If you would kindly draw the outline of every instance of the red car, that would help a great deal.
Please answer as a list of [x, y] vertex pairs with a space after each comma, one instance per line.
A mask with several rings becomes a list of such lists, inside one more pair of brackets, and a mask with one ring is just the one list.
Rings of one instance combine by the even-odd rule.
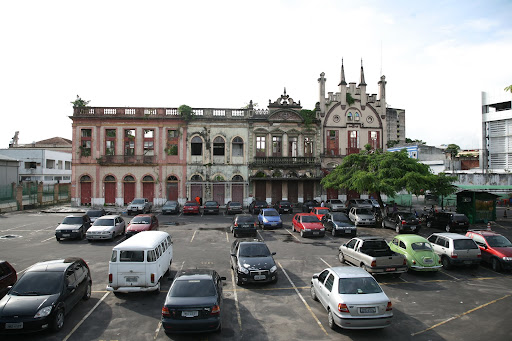
[[183, 214], [200, 214], [199, 205], [197, 202], [192, 201], [188, 201], [184, 204], [183, 209]]
[[128, 238], [142, 231], [151, 231], [159, 229], [159, 223], [157, 217], [153, 214], [139, 214], [132, 219], [126, 229], [126, 234]]
[[310, 213], [314, 214], [317, 218], [321, 221], [323, 217], [326, 213], [330, 212], [329, 208], [325, 207], [313, 207]]
[[488, 230], [471, 230], [466, 233], [466, 236], [472, 238], [480, 248], [483, 263], [484, 262], [491, 263], [493, 271], [507, 270], [512, 269], [512, 242], [504, 236], [495, 232]]
[[15, 282], [16, 284], [17, 278], [17, 274], [13, 267], [9, 264], [9, 262], [2, 260], [0, 260], [0, 300], [8, 291], [10, 286], [14, 285]]
[[292, 220], [292, 225], [293, 231], [300, 232], [301, 237], [310, 236], [316, 236], [323, 237], [325, 234], [325, 229], [323, 225], [316, 215], [309, 213], [297, 213]]

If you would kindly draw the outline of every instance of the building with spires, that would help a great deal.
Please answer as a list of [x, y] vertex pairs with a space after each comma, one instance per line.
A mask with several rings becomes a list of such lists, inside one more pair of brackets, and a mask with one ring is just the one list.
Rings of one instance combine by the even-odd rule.
[[[339, 87], [338, 91], [325, 93], [326, 81], [325, 74], [321, 73], [318, 80], [320, 93], [317, 115], [321, 126], [321, 136], [320, 141], [322, 168], [326, 174], [340, 164], [343, 157], [354, 153], [358, 153], [368, 145], [373, 149], [386, 149], [386, 144], [388, 140], [388, 127], [386, 107], [386, 81], [385, 76], [381, 76], [378, 82], [379, 96], [367, 93], [364, 71], [362, 64], [360, 71], [360, 80], [357, 86], [355, 82], [347, 83], [345, 77], [344, 66], [342, 61]], [[340, 194], [337, 190], [331, 189], [325, 192], [327, 199], [338, 198]], [[346, 193], [347, 198], [358, 197], [357, 193]]]

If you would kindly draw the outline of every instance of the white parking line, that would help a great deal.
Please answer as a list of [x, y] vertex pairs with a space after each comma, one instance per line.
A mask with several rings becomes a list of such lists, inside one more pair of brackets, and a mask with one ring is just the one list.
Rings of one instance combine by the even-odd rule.
[[239, 329], [241, 332], [242, 328], [242, 325], [240, 313], [239, 304], [237, 296], [237, 290], [235, 281], [234, 276], [234, 272], [235, 270], [234, 270], [232, 271], [231, 272], [232, 278], [233, 292], [236, 310], [238, 325], [239, 325]]
[[287, 229], [283, 229], [287, 232], [298, 241], [301, 242], [301, 240], [300, 240], [293, 234], [294, 233], [290, 231]]
[[460, 279], [456, 277], [446, 272], [447, 271], [440, 270], [440, 272], [456, 280], [458, 280]]
[[263, 241], [264, 241], [264, 239], [262, 235], [261, 236], [260, 231], [257, 230], [257, 234], [258, 234], [260, 239]]
[[226, 230], [226, 239], [229, 244], [229, 234]]
[[287, 278], [293, 288], [301, 300], [313, 317], [314, 319], [325, 334], [328, 335], [327, 331], [325, 329], [308, 304], [298, 290], [298, 289], [290, 278], [285, 270], [280, 263], [279, 261], [278, 264], [281, 269], [281, 270]]
[[190, 241], [191, 244], [197, 232], [197, 230], [195, 230], [192, 237]]
[[[6, 230], [4, 231], [9, 231], [14, 230], [21, 227], [21, 228], [24, 227], [37, 224], [39, 223], [37, 222], [33, 223], [17, 226]], [[30, 231], [32, 231], [31, 229]]]
[[104, 294], [104, 295], [96, 304], [82, 319], [71, 331], [63, 340], [63, 341], [67, 341], [72, 335], [83, 323], [92, 313], [103, 301], [110, 292], [108, 292]]
[[41, 243], [47, 241], [51, 239], [54, 239], [56, 237], [54, 236], [51, 237], [41, 241]]
[[329, 267], [331, 267], [331, 265], [325, 261], [325, 260], [320, 257], [318, 258], [323, 262]]

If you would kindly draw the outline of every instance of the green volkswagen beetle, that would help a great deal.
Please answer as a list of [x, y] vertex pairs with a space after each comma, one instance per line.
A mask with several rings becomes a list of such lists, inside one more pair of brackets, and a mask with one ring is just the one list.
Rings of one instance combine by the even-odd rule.
[[389, 245], [392, 250], [406, 256], [408, 268], [416, 271], [439, 271], [442, 267], [441, 260], [434, 251], [429, 241], [423, 237], [415, 234], [404, 234], [395, 236]]

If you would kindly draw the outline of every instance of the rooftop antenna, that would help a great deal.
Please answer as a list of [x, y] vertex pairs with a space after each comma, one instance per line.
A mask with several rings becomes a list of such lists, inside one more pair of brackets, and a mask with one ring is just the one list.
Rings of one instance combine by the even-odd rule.
[[383, 74], [382, 69], [382, 58], [383, 60], [382, 53], [382, 44], [383, 46], [382, 41], [381, 39], [381, 49], [380, 53], [381, 51], [380, 56], [381, 57], [380, 60], [381, 58], [380, 63], [381, 61], [380, 65], [381, 63], [380, 68], [380, 76], [384, 75]]

